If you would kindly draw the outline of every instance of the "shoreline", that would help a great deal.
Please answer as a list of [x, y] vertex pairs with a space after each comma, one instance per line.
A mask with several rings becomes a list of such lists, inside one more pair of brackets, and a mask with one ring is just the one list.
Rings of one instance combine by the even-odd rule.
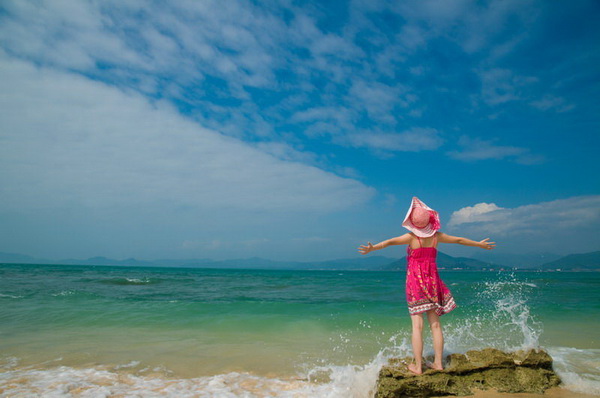
[[[312, 394], [328, 394], [348, 388], [331, 382], [317, 382], [295, 377], [279, 377], [275, 375], [258, 376], [252, 373], [236, 372], [200, 377], [183, 378], [173, 377], [157, 369], [144, 375], [137, 374], [126, 367], [121, 369], [105, 369], [101, 367], [81, 368], [58, 367], [46, 369], [49, 373], [45, 376], [35, 369], [24, 369], [24, 373], [17, 371], [13, 379], [7, 377], [0, 385], [0, 393], [35, 394], [50, 390], [54, 392], [67, 392], [71, 397], [83, 396], [92, 392], [109, 392], [113, 395], [124, 396], [134, 393], [161, 394], [165, 396], [192, 395], [207, 393], [229, 393], [254, 396], [281, 396], [278, 394], [296, 393], [303, 397]], [[561, 386], [546, 389], [543, 393], [515, 393], [499, 392], [494, 389], [482, 390], [474, 389], [472, 394], [465, 397], [482, 398], [594, 398], [599, 395], [575, 392]], [[371, 390], [367, 385], [360, 383], [352, 386], [360, 386], [365, 395], [358, 395], [363, 398], [371, 398], [377, 389]], [[446, 395], [439, 398], [455, 398], [455, 395]]]

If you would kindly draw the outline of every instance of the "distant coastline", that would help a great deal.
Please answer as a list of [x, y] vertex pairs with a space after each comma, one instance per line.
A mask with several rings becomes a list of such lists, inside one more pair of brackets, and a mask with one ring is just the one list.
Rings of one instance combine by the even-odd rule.
[[[77, 259], [51, 260], [36, 258], [21, 254], [0, 252], [0, 263], [9, 264], [66, 265], [97, 266], [159, 267], [184, 268], [246, 269], [283, 270], [346, 271], [400, 271], [405, 269], [406, 263], [406, 258], [397, 259], [380, 256], [376, 256], [311, 262], [277, 261], [255, 257], [243, 259], [218, 260], [206, 259], [164, 259], [149, 261], [139, 260], [132, 258], [121, 260], [117, 260], [104, 257], [94, 257], [86, 259]], [[445, 271], [525, 271], [534, 272], [538, 271], [561, 272], [600, 272], [600, 251], [579, 254], [571, 254], [535, 267], [527, 266], [511, 266], [504, 264], [498, 264], [467, 257], [454, 257], [439, 251], [438, 262], [438, 269]]]

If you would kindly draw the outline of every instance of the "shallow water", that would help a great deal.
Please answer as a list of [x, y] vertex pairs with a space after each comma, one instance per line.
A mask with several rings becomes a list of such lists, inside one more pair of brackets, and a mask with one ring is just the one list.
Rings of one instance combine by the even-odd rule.
[[[350, 396], [366, 397], [373, 388], [379, 367], [390, 357], [410, 355], [410, 321], [404, 298], [404, 273], [397, 272], [284, 271], [68, 266], [0, 265], [0, 394], [34, 394], [40, 391], [54, 391], [57, 395], [96, 396], [119, 394], [218, 396]], [[514, 273], [441, 271], [442, 277], [453, 293], [459, 308], [441, 318], [446, 340], [446, 354], [491, 346], [508, 350], [540, 346], [550, 351], [567, 388], [600, 395], [600, 340], [597, 331], [600, 324], [600, 273]], [[426, 355], [431, 354], [430, 336], [426, 334]]]

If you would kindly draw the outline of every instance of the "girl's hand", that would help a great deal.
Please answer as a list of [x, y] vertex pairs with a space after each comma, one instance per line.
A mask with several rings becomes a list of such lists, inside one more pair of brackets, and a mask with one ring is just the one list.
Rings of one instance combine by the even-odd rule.
[[361, 245], [358, 249], [359, 252], [364, 255], [374, 250], [374, 248], [370, 241], [367, 246], [363, 245]]
[[495, 242], [488, 242], [489, 238], [487, 238], [479, 242], [481, 248], [488, 250], [490, 250], [494, 248], [495, 246]]

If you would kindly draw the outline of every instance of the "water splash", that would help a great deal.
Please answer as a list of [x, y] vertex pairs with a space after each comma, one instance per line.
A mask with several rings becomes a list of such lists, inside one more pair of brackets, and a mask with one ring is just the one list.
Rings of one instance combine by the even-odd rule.
[[[502, 274], [497, 276], [495, 281], [485, 281], [476, 283], [473, 288], [478, 290], [472, 312], [462, 319], [446, 321], [442, 318], [445, 340], [445, 349], [444, 356], [458, 352], [463, 353], [469, 350], [492, 347], [507, 351], [538, 347], [540, 335], [543, 329], [541, 323], [532, 315], [528, 299], [536, 285], [516, 278], [514, 274]], [[364, 397], [372, 396], [378, 373], [382, 366], [388, 362], [390, 358], [412, 357], [411, 334], [410, 327], [394, 333], [386, 340], [380, 340], [383, 347], [371, 362], [363, 366], [343, 366], [323, 365], [314, 367], [307, 372], [307, 379], [313, 382], [327, 385], [334, 393], [327, 395], [333, 397], [341, 396]], [[341, 350], [356, 343], [351, 335], [341, 335], [336, 349]], [[430, 335], [426, 332], [423, 356], [428, 357], [433, 356], [432, 340]], [[359, 325], [365, 329], [372, 325], [362, 320]], [[342, 391], [356, 391], [351, 394], [347, 392], [345, 396]], [[350, 386], [352, 390], [345, 390]]]
[[451, 352], [464, 352], [471, 349], [481, 349], [487, 347], [492, 347], [507, 351], [512, 351], [539, 347], [539, 338], [543, 330], [543, 326], [532, 313], [529, 303], [529, 298], [537, 286], [529, 282], [518, 280], [513, 273], [507, 274], [503, 273], [498, 275], [498, 280], [481, 282], [474, 285], [472, 289], [482, 289], [475, 295], [476, 299], [471, 305], [473, 312], [464, 319], [450, 322], [444, 327], [447, 349]]

